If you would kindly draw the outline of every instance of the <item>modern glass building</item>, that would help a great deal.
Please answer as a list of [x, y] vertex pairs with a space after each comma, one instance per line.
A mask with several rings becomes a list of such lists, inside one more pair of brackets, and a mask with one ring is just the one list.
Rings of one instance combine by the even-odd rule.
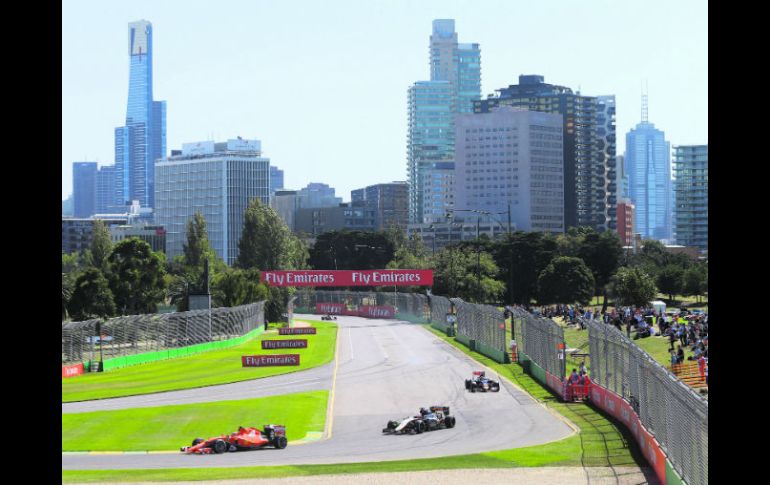
[[675, 194], [674, 220], [676, 239], [676, 244], [680, 245], [697, 247], [701, 250], [708, 250], [708, 145], [682, 145], [674, 147], [673, 169], [675, 176], [674, 190]]
[[138, 200], [143, 207], [154, 207], [154, 172], [155, 162], [166, 155], [166, 101], [153, 101], [152, 65], [153, 61], [152, 39], [153, 37], [152, 24], [144, 20], [129, 23], [129, 88], [125, 126], [115, 128], [116, 183], [123, 202]]
[[96, 211], [96, 192], [97, 162], [73, 162], [73, 195], [74, 203], [73, 216], [76, 218], [86, 218], [92, 216]]
[[342, 202], [342, 198], [335, 195], [335, 189], [324, 183], [309, 183], [307, 186], [299, 190], [297, 194], [300, 207], [305, 208], [338, 207]]
[[284, 188], [284, 171], [279, 169], [274, 166], [270, 166], [270, 194], [274, 195], [276, 191]]
[[629, 197], [635, 206], [635, 231], [641, 234], [642, 238], [668, 241], [672, 240], [671, 206], [670, 206], [672, 189], [670, 163], [670, 144], [666, 141], [664, 132], [655, 128], [654, 124], [648, 122], [644, 113], [642, 121], [626, 135], [626, 150], [625, 155], [626, 173], [629, 178]]
[[[409, 128], [407, 138], [409, 193], [409, 221], [415, 223], [428, 223], [443, 219], [451, 204], [451, 178], [454, 167], [454, 126], [455, 106], [450, 83], [446, 81], [419, 81], [409, 88]], [[433, 180], [433, 175], [436, 170], [441, 183]], [[427, 186], [429, 192], [424, 192]]]
[[[612, 96], [602, 97], [601, 106], [599, 97], [583, 96], [567, 87], [547, 84], [542, 75], [519, 75], [519, 84], [497, 90], [497, 95], [491, 95], [486, 99], [474, 102], [474, 113], [485, 113], [497, 106], [509, 106], [544, 112], [561, 114], [563, 118], [564, 168], [564, 227], [589, 226], [601, 231], [611, 228], [615, 217], [607, 204], [616, 199], [611, 191], [615, 186], [614, 162], [615, 125], [614, 118], [614, 100]], [[600, 118], [603, 130], [599, 130]]]
[[374, 211], [375, 215], [375, 225], [378, 230], [387, 230], [392, 224], [406, 230], [408, 222], [408, 183], [404, 181], [372, 185], [364, 188], [351, 191], [351, 201], [353, 205], [361, 204], [365, 207]]
[[250, 200], [258, 197], [265, 205], [269, 204], [269, 159], [261, 156], [261, 144], [259, 140], [246, 140], [239, 138], [218, 144], [212, 141], [184, 144], [181, 151], [174, 150], [171, 156], [157, 164], [155, 194], [155, 223], [166, 228], [166, 249], [169, 260], [182, 253], [186, 235], [186, 225], [196, 212], [201, 212], [206, 219], [209, 238], [212, 248], [229, 266], [234, 263], [239, 253], [238, 246], [243, 230], [245, 212]]
[[[497, 107], [486, 113], [458, 115], [456, 125], [456, 144], [455, 201], [458, 212], [454, 220], [472, 221], [478, 218], [507, 227], [507, 214], [510, 206], [511, 223], [519, 230], [564, 233], [563, 119], [560, 114], [544, 113], [509, 107]], [[475, 216], [466, 211], [476, 211]]]
[[435, 19], [432, 24], [432, 34], [430, 38], [430, 81], [417, 81], [408, 90], [409, 126], [407, 140], [407, 170], [409, 186], [409, 223], [430, 223], [444, 220], [453, 200], [454, 154], [454, 117], [459, 113], [472, 112], [474, 101], [480, 99], [481, 93], [480, 44], [459, 44], [454, 19]]

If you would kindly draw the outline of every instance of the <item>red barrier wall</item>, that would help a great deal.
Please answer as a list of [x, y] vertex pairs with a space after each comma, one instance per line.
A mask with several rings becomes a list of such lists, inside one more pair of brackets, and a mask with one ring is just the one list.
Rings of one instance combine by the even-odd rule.
[[666, 485], [666, 478], [665, 465], [666, 457], [655, 438], [645, 429], [631, 405], [619, 396], [593, 382], [591, 392], [591, 402], [619, 420], [630, 430], [638, 442], [645, 457], [653, 469], [662, 484]]
[[316, 303], [316, 313], [323, 314], [339, 315], [358, 316], [370, 318], [395, 318], [395, 308], [387, 305], [381, 306], [368, 306], [364, 305], [355, 310], [351, 310], [347, 309], [346, 305], [342, 303], [320, 303]]
[[62, 378], [73, 377], [78, 375], [82, 375], [84, 372], [84, 366], [81, 362], [80, 364], [71, 365], [67, 366], [62, 366]]

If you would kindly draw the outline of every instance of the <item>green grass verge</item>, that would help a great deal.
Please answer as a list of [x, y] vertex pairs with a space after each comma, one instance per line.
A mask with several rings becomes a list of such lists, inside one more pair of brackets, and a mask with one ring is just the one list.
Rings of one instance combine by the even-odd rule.
[[266, 424], [282, 424], [286, 426], [288, 440], [302, 439], [309, 432], [323, 432], [329, 391], [308, 392], [252, 399], [128, 409], [122, 410], [67, 414], [62, 414], [62, 451], [149, 451], [178, 450], [182, 446], [188, 446], [195, 437], [207, 438], [236, 431], [239, 426], [261, 427]]
[[[328, 363], [334, 358], [337, 328], [336, 323], [312, 321], [317, 330], [317, 335], [293, 335], [279, 336], [275, 330], [264, 333], [253, 340], [235, 347], [207, 352], [192, 356], [133, 366], [102, 373], [89, 373], [75, 377], [62, 379], [62, 402], [68, 402], [108, 398], [194, 388], [235, 382], [283, 374], [307, 369]], [[241, 355], [280, 354], [297, 353], [301, 355], [300, 366], [249, 368], [242, 367]], [[261, 350], [261, 341], [265, 339], [298, 339], [308, 339], [308, 349], [287, 349]]]
[[425, 459], [341, 464], [226, 468], [142, 470], [62, 470], [62, 483], [132, 482], [143, 481], [217, 480], [247, 478], [269, 478], [331, 474], [344, 474], [380, 472], [399, 472], [456, 469], [532, 467], [549, 466], [647, 466], [638, 447], [629, 432], [613, 419], [605, 416], [587, 404], [579, 403], [560, 403], [552, 393], [524, 372], [519, 364], [499, 364], [480, 354], [470, 351], [450, 337], [425, 325], [426, 329], [471, 357], [510, 379], [536, 399], [568, 419], [580, 428], [580, 433], [559, 441], [536, 446], [475, 454]]

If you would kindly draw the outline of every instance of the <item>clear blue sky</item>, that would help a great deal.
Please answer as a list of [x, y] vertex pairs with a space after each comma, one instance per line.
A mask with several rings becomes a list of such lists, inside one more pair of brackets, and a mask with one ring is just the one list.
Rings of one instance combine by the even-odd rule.
[[264, 154], [285, 173], [285, 186], [298, 189], [310, 182], [328, 183], [347, 202], [351, 190], [375, 183], [406, 179], [407, 88], [415, 81], [429, 79], [429, 39], [432, 19], [454, 18], [460, 42], [481, 44], [482, 97], [517, 81], [520, 74], [543, 74], [547, 83], [569, 86], [587, 96], [616, 94], [618, 154], [625, 148], [625, 135], [640, 119], [641, 83], [648, 83], [650, 121], [663, 130], [672, 145], [708, 143], [708, 49], [706, 0], [649, 0], [642, 2], [599, 0], [323, 0], [180, 0], [115, 2], [99, 0], [68, 0], [62, 2], [62, 198], [72, 193], [72, 161], [98, 161], [100, 166], [114, 164], [114, 128], [124, 124], [128, 89], [127, 23], [141, 19], [152, 21], [154, 32], [154, 98], [167, 101], [167, 151], [181, 148], [182, 143], [212, 139], [222, 141], [236, 136], [261, 139]]

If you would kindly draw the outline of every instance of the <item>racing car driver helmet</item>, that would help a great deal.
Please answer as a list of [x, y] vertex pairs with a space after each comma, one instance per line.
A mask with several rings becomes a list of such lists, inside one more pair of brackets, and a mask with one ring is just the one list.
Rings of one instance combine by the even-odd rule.
[[423, 407], [421, 408], [420, 409], [420, 414], [424, 416], [428, 414], [430, 414], [430, 412], [427, 408]]

